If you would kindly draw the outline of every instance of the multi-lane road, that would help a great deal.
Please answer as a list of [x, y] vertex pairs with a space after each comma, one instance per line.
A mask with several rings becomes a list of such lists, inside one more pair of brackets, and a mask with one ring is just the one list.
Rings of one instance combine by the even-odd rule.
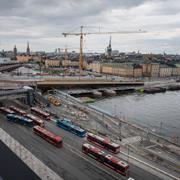
[[[122, 176], [105, 166], [93, 159], [89, 157], [81, 152], [81, 147], [83, 142], [87, 142], [85, 138], [80, 138], [68, 132], [57, 127], [54, 122], [46, 122], [46, 128], [49, 130], [62, 137], [64, 143], [63, 148], [59, 149], [48, 143], [33, 133], [31, 128], [29, 128], [16, 124], [7, 122], [5, 116], [0, 115], [0, 127], [10, 134], [13, 137], [17, 140], [30, 151], [38, 158], [53, 170], [63, 178], [66, 180], [103, 180], [124, 179], [128, 179]], [[145, 179], [154, 180], [158, 180], [161, 179], [131, 164], [130, 164], [130, 176], [137, 180]]]

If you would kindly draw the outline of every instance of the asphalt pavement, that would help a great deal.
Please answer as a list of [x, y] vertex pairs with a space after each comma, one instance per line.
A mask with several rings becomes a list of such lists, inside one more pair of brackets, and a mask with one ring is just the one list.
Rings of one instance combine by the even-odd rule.
[[[58, 174], [66, 180], [104, 180], [123, 179], [127, 179], [105, 166], [93, 159], [85, 155], [81, 151], [81, 147], [83, 142], [87, 142], [85, 138], [81, 138], [56, 126], [54, 122], [46, 122], [46, 128], [51, 131], [52, 131], [56, 134], [60, 135], [63, 139], [64, 144], [63, 148], [59, 149], [50, 144], [38, 136], [33, 133], [31, 128], [29, 128], [16, 124], [7, 122], [5, 116], [1, 116], [0, 123], [1, 128], [7, 132], [22, 144], [38, 158]], [[137, 180], [145, 179], [150, 180], [159, 180], [159, 178], [146, 171], [135, 166], [130, 163], [130, 176]]]

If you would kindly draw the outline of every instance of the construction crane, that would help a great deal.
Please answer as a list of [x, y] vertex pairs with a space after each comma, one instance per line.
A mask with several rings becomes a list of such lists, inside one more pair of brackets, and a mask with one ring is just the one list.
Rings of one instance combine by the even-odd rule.
[[86, 26], [80, 26], [80, 32], [76, 33], [63, 33], [61, 34], [65, 36], [65, 37], [73, 35], [76, 36], [80, 36], [80, 49], [79, 64], [79, 69], [80, 71], [84, 69], [85, 68], [84, 65], [83, 48], [83, 36], [87, 35], [98, 34], [127, 34], [142, 33], [146, 33], [146, 31], [139, 30], [137, 31], [124, 31], [108, 32], [99, 32], [101, 31], [97, 32], [83, 32], [83, 28]]
[[73, 50], [78, 49], [80, 48], [69, 48], [65, 47], [67, 48], [61, 48], [59, 49], [64, 51], [64, 56], [65, 60], [68, 60], [68, 50]]

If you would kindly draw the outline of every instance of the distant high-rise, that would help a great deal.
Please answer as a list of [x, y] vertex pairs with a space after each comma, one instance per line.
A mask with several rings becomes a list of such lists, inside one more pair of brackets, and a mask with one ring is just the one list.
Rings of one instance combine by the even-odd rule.
[[17, 49], [15, 44], [13, 51], [13, 56], [16, 57], [17, 55]]
[[29, 42], [27, 42], [27, 49], [26, 54], [29, 55], [30, 55], [30, 51]]
[[110, 59], [111, 59], [112, 55], [112, 51], [111, 42], [111, 35], [110, 37], [109, 44], [107, 48], [107, 58]]

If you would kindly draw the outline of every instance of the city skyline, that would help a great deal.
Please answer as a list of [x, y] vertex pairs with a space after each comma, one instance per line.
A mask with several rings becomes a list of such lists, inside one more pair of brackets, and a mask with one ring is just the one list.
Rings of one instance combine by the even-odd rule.
[[[175, 0], [173, 3], [169, 0], [159, 0], [155, 1], [141, 0], [116, 1], [110, 2], [107, 0], [103, 1], [99, 0], [86, 1], [78, 0], [61, 1], [33, 0], [29, 0], [25, 1], [19, 0], [10, 1], [0, 0], [0, 20], [1, 24], [0, 35], [0, 49], [12, 50], [15, 44], [17, 47], [18, 51], [26, 51], [26, 44], [28, 40], [32, 51], [44, 50], [45, 51], [53, 51], [57, 48], [63, 48], [67, 47], [73, 50], [79, 48], [79, 36], [75, 37], [70, 37], [64, 38], [62, 35], [63, 32], [79, 32], [81, 25], [89, 26], [91, 27], [84, 30], [88, 32], [97, 32], [99, 27], [101, 27], [101, 31], [119, 31], [128, 30], [132, 31], [142, 29], [148, 32], [144, 34], [118, 35], [112, 35], [112, 50], [116, 49], [127, 52], [130, 51], [139, 51], [143, 53], [163, 53], [164, 51], [168, 53], [180, 53], [179, 43], [180, 37], [180, 0]], [[109, 42], [109, 35], [89, 35], [85, 37], [84, 52], [104, 52]]]

